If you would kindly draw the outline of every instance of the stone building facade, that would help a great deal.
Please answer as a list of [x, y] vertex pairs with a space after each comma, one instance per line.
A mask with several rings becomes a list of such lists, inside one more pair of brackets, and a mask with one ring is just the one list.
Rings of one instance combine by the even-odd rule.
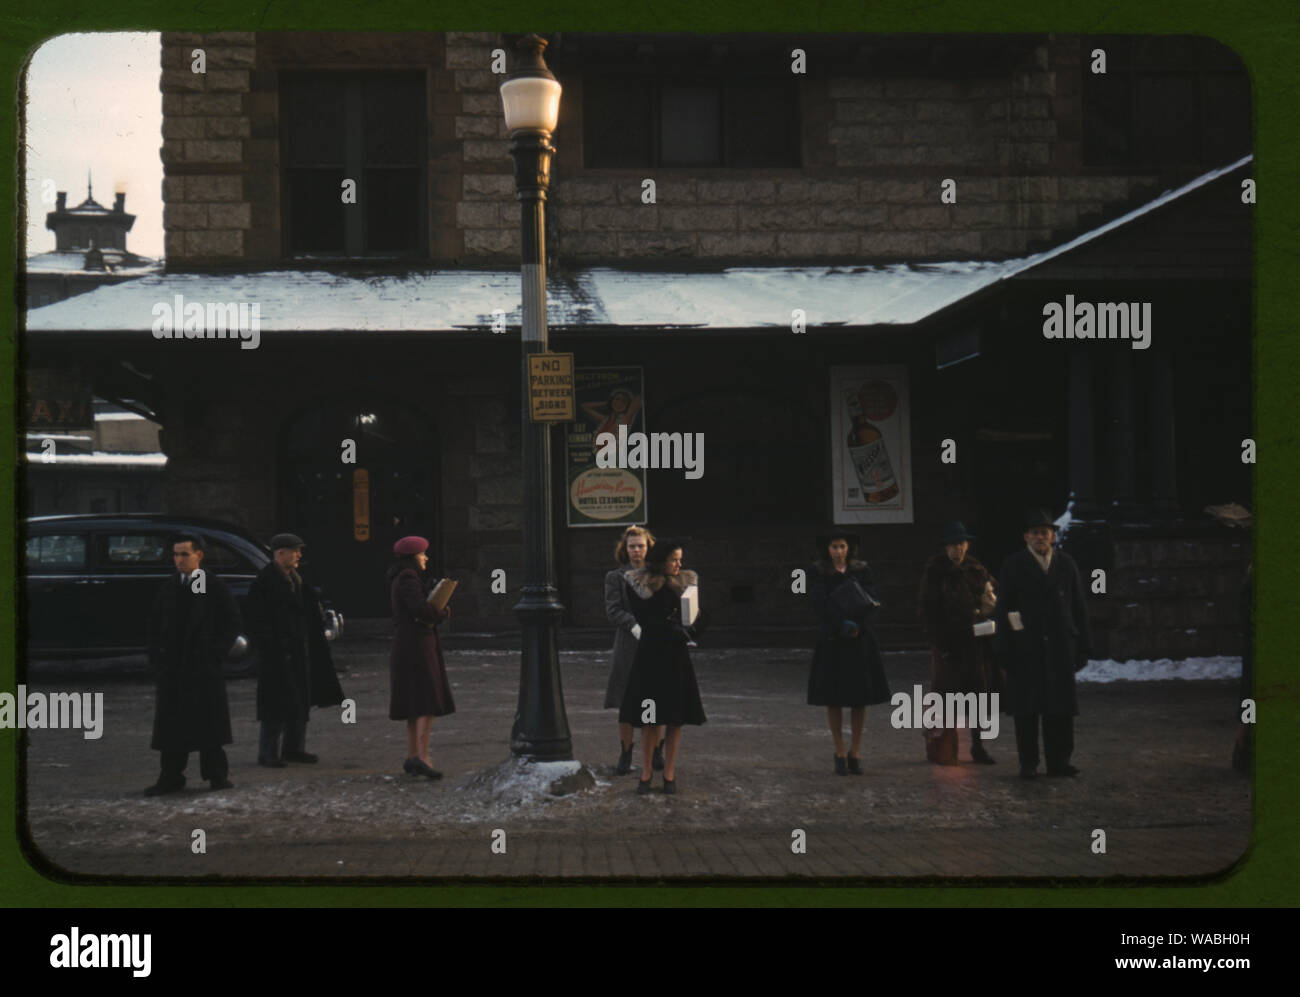
[[[564, 87], [546, 230], [551, 278], [580, 298], [585, 270], [610, 267], [667, 275], [738, 267], [823, 267], [827, 273], [969, 261], [987, 264], [1056, 249], [1249, 151], [1248, 82], [1234, 55], [1203, 39], [1152, 42], [1067, 36], [953, 37], [612, 36], [552, 35], [546, 59]], [[1205, 534], [1185, 433], [1176, 445], [1182, 495], [1151, 531], [1163, 484], [1138, 471], [1145, 448], [1111, 459], [1111, 442], [1144, 430], [1146, 388], [1170, 383], [1190, 436], [1249, 434], [1249, 221], [1229, 211], [1213, 232], [1171, 233], [1177, 222], [1139, 223], [911, 324], [815, 327], [799, 339], [780, 323], [704, 332], [625, 322], [616, 327], [552, 317], [551, 349], [574, 351], [580, 364], [642, 366], [650, 427], [711, 435], [710, 472], [698, 483], [669, 471], [650, 472], [651, 527], [690, 538], [689, 562], [704, 574], [718, 627], [742, 640], [806, 624], [808, 609], [788, 584], [829, 515], [828, 370], [838, 365], [897, 364], [909, 370], [915, 503], [911, 523], [862, 530], [887, 604], [881, 633], [890, 644], [916, 643], [915, 585], [944, 520], [989, 530], [988, 557], [1019, 542], [1008, 524], [1024, 505], [1088, 500], [1087, 561], [1121, 572], [1203, 541], [1197, 580], [1142, 594], [1134, 577], [1117, 581], [1126, 601], [1095, 599], [1107, 654], [1158, 653], [1141, 635], [1154, 621], [1174, 630], [1213, 574], [1230, 577], [1249, 553], [1239, 538]], [[331, 280], [401, 287], [413, 273], [517, 271], [520, 223], [493, 59], [516, 39], [499, 33], [162, 33], [165, 294], [220, 276], [235, 295], [243, 275], [277, 273], [277, 293], [300, 285], [304, 310]], [[514, 591], [522, 567], [518, 352], [512, 336], [484, 335], [485, 311], [463, 326], [337, 327], [269, 336], [252, 352], [120, 336], [98, 367], [102, 391], [152, 400], [168, 459], [168, 509], [230, 518], [264, 534], [294, 528], [342, 586], [381, 576], [388, 534], [427, 532], [442, 569], [463, 579], [455, 626], [484, 632], [512, 629], [514, 597], [490, 591], [491, 572], [504, 568]], [[1133, 373], [1114, 418], [1109, 367], [1085, 374], [1041, 339], [1041, 303], [1088, 280], [1104, 296], [1141, 294], [1171, 311], [1190, 288], [1208, 286], [1224, 318], [1204, 355], [1177, 354], [1172, 332], [1141, 360], [1105, 359]], [[605, 627], [599, 589], [618, 529], [566, 529], [557, 524], [559, 581], [570, 627]], [[362, 434], [374, 542], [356, 541], [348, 521], [356, 479], [337, 459], [341, 439]], [[1237, 377], [1215, 431], [1182, 410], [1216, 367]], [[1176, 644], [1183, 653], [1231, 651], [1239, 638], [1228, 610]], [[388, 213], [350, 214], [336, 191], [350, 178], [393, 199]], [[1162, 134], [1160, 108], [1193, 107], [1197, 138], [1184, 147]], [[974, 331], [977, 359], [951, 368], [935, 360], [947, 340]], [[1248, 498], [1248, 471], [1224, 465], [1225, 499]], [[398, 120], [417, 121], [378, 143], [357, 122]], [[131, 374], [175, 369], [201, 356], [193, 383]], [[379, 587], [365, 595], [349, 616], [387, 613]], [[950, 438], [973, 458], [947, 466], [936, 455]], [[1187, 252], [1162, 270], [1148, 266], [1174, 239]], [[1217, 244], [1236, 247], [1219, 269], [1196, 263]], [[1095, 78], [1088, 59], [1100, 47], [1111, 55], [1106, 81]], [[1135, 286], [1096, 260], [1137, 265]], [[207, 72], [192, 71], [195, 49], [203, 49]], [[1192, 79], [1195, 99], [1169, 95]], [[1221, 194], [1236, 172], [1205, 187]]]

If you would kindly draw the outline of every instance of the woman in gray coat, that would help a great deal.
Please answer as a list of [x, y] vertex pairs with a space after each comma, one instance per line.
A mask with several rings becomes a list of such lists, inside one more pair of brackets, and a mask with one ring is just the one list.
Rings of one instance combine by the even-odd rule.
[[[631, 595], [624, 577], [628, 570], [637, 570], [643, 567], [646, 555], [655, 539], [648, 529], [632, 525], [624, 531], [616, 547], [615, 558], [623, 566], [607, 572], [604, 584], [604, 596], [607, 619], [616, 626], [612, 666], [603, 708], [619, 710], [623, 700], [636, 651], [640, 628], [630, 608]], [[633, 724], [619, 723], [620, 753], [615, 772], [620, 775], [630, 773], [633, 748]], [[649, 727], [644, 735], [656, 739], [653, 751], [653, 769], [663, 769], [662, 747], [663, 727]]]

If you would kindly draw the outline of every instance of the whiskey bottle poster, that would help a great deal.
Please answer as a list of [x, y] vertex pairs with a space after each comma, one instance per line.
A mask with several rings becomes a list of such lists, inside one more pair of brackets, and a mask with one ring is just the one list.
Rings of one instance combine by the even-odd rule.
[[574, 374], [576, 420], [566, 424], [566, 450], [567, 524], [571, 527], [602, 526], [622, 526], [645, 523], [647, 518], [646, 470], [639, 468], [599, 468], [596, 463], [596, 436], [607, 432], [617, 434], [619, 425], [626, 426], [628, 433], [645, 431], [643, 408], [643, 368], [639, 367], [576, 367]]
[[901, 365], [870, 367], [831, 367], [830, 377], [833, 519], [835, 523], [909, 523], [913, 522], [910, 438], [910, 415], [907, 368]]

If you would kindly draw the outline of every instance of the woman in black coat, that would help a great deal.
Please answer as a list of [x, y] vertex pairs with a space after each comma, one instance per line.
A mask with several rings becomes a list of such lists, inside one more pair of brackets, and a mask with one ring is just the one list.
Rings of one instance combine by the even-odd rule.
[[[630, 526], [622, 534], [615, 550], [615, 557], [621, 566], [607, 572], [604, 582], [604, 599], [607, 619], [616, 627], [611, 670], [604, 701], [605, 709], [620, 709], [625, 693], [641, 631], [631, 607], [634, 597], [625, 580], [626, 572], [643, 568], [645, 556], [656, 540], [649, 530], [639, 526]], [[615, 774], [622, 775], [630, 772], [634, 746], [632, 725], [619, 722], [620, 756], [615, 768]], [[643, 734], [653, 740], [653, 769], [663, 769], [662, 745], [663, 727], [654, 726]]]
[[[620, 722], [642, 727], [666, 724], [663, 777], [665, 793], [675, 793], [675, 769], [683, 725], [703, 725], [706, 721], [687, 644], [696, 635], [696, 629], [681, 624], [682, 592], [699, 581], [695, 572], [682, 569], [682, 546], [676, 541], [660, 541], [647, 553], [644, 568], [628, 572], [626, 580], [634, 596], [630, 605], [641, 631], [619, 716]], [[653, 775], [653, 737], [642, 735], [643, 765], [637, 793], [648, 793]], [[653, 704], [653, 715], [647, 715], [648, 705]]]
[[[888, 701], [890, 696], [877, 641], [868, 623], [879, 604], [875, 599], [871, 574], [867, 563], [856, 558], [858, 539], [853, 533], [837, 529], [816, 539], [823, 557], [814, 564], [809, 576], [811, 601], [820, 625], [809, 681], [807, 703], [826, 707], [835, 750], [834, 773], [861, 775], [860, 750], [866, 706]], [[865, 608], [846, 608], [850, 601], [834, 593], [852, 580], [857, 583], [868, 597]], [[851, 742], [846, 759], [842, 732], [842, 708], [851, 708]]]
[[[1003, 690], [993, 649], [994, 637], [974, 634], [974, 625], [990, 619], [997, 604], [994, 577], [969, 551], [969, 542], [975, 539], [960, 522], [949, 523], [939, 541], [944, 548], [932, 556], [925, 566], [920, 590], [919, 611], [925, 634], [931, 645], [931, 691], [938, 693], [989, 695]], [[929, 760], [944, 764], [957, 764], [956, 730], [926, 731]], [[984, 747], [977, 723], [971, 727], [971, 752], [973, 761], [983, 764], [995, 763]]]
[[429, 740], [434, 717], [452, 714], [455, 709], [443, 662], [436, 625], [450, 616], [449, 606], [437, 611], [428, 603], [421, 575], [428, 563], [428, 541], [420, 537], [405, 537], [394, 545], [395, 561], [388, 571], [395, 634], [390, 654], [390, 719], [407, 721], [408, 755], [403, 767], [407, 773], [439, 780], [443, 774], [433, 768], [429, 752]]

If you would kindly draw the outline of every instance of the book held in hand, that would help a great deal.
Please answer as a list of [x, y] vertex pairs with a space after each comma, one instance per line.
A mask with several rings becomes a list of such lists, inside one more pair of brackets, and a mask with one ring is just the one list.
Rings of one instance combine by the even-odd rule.
[[427, 603], [436, 610], [440, 611], [445, 608], [458, 584], [454, 579], [442, 578], [427, 597]]
[[973, 632], [975, 636], [987, 636], [994, 635], [996, 631], [995, 621], [991, 619], [973, 623]]
[[698, 616], [700, 607], [698, 585], [689, 585], [683, 591], [681, 597], [681, 620], [683, 626], [690, 626], [694, 624]]

